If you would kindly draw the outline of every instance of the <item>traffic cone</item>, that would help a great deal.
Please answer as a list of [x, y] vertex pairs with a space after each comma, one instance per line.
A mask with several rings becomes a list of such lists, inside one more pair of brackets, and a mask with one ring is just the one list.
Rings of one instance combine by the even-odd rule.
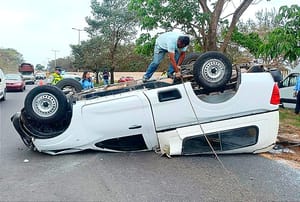
[[40, 86], [44, 85], [44, 84], [43, 80], [39, 80], [38, 85]]

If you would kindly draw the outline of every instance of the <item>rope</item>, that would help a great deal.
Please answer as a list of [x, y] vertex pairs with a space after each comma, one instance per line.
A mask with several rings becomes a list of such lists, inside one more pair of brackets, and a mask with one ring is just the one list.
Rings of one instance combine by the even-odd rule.
[[203, 127], [201, 125], [200, 121], [197, 116], [195, 109], [192, 104], [191, 100], [189, 96], [183, 80], [183, 78], [181, 75], [181, 81], [184, 87], [184, 89], [187, 95], [189, 103], [192, 109], [194, 115], [197, 121], [197, 123], [201, 131], [207, 142], [209, 146], [216, 158], [219, 162], [223, 168], [223, 169], [227, 171], [226, 172], [230, 173], [230, 171], [226, 168], [221, 160], [218, 156], [216, 152], [210, 142], [205, 132], [204, 131]]

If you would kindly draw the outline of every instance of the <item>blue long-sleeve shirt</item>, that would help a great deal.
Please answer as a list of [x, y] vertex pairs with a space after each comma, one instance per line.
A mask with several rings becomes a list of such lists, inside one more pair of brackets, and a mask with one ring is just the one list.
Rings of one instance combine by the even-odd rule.
[[296, 91], [300, 91], [300, 76], [298, 76], [297, 79], [296, 84], [294, 90]]
[[82, 81], [81, 79], [81, 84], [83, 89], [87, 89], [94, 88], [94, 86], [93, 82], [89, 79], [83, 79]]

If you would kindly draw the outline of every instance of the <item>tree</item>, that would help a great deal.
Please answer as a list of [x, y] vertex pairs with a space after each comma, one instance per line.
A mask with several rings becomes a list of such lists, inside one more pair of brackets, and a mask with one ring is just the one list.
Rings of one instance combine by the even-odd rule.
[[68, 57], [60, 58], [55, 59], [57, 60], [53, 60], [49, 61], [48, 68], [49, 66], [49, 71], [54, 71], [55, 67], [55, 65], [60, 67], [64, 69], [66, 71], [74, 71], [76, 70], [73, 65], [72, 62], [73, 64], [73, 58], [69, 56]]
[[97, 76], [96, 78], [96, 82], [99, 83], [98, 78], [98, 73], [102, 70], [103, 72], [104, 67], [108, 65], [109, 63], [109, 52], [104, 40], [100, 37], [99, 36], [95, 36], [89, 40], [81, 42], [81, 45], [71, 45], [72, 50], [72, 54], [74, 57], [74, 63], [73, 61], [74, 66], [78, 69], [89, 70], [95, 72]]
[[45, 66], [41, 65], [42, 64], [38, 64], [35, 66], [35, 70], [40, 71], [42, 71], [46, 70]]
[[111, 76], [111, 83], [114, 83], [114, 75], [113, 73], [116, 67], [116, 63], [115, 59], [118, 52], [118, 48], [122, 42], [125, 43], [131, 40], [135, 36], [137, 23], [136, 17], [133, 11], [128, 11], [128, 0], [103, 0], [101, 4], [95, 0], [92, 0], [91, 3], [92, 13], [93, 17], [87, 17], [86, 20], [89, 26], [85, 30], [89, 33], [91, 37], [99, 36], [108, 46], [109, 54], [109, 65]]
[[17, 51], [14, 49], [8, 48], [6, 49], [0, 49], [0, 67], [6, 72], [17, 72], [18, 70], [18, 66], [23, 62], [24, 62], [22, 54], [21, 54]]
[[[238, 21], [245, 10], [249, 7], [253, 0], [246, 0], [240, 1], [240, 3], [232, 14], [221, 18], [221, 14], [225, 8], [229, 7], [232, 1], [221, 0], [215, 1], [208, 1], [212, 3], [208, 4], [207, 0], [191, 0], [187, 1], [175, 0], [130, 0], [130, 9], [136, 11], [142, 25], [142, 29], [151, 30], [159, 28], [167, 31], [177, 29], [184, 31], [187, 34], [194, 36], [197, 42], [202, 48], [203, 51], [218, 50], [225, 52], [230, 40], [233, 31]], [[223, 39], [218, 39], [219, 28], [226, 25], [227, 31]], [[232, 15], [230, 25], [226, 19]]]
[[275, 19], [278, 20], [279, 26], [277, 27], [265, 37], [264, 43], [261, 47], [261, 55], [266, 58], [273, 59], [281, 57], [284, 59], [282, 60], [288, 59], [290, 62], [295, 61], [300, 57], [300, 7], [297, 5], [292, 5], [291, 7], [283, 6], [279, 10], [279, 12]]
[[299, 6], [293, 4], [290, 8], [286, 6], [281, 7], [277, 13], [273, 8], [270, 12], [266, 10], [264, 11], [260, 11], [255, 14], [256, 18], [256, 22], [248, 20], [245, 24], [242, 22], [238, 24], [238, 30], [236, 29], [233, 33], [232, 40], [248, 50], [249, 52], [257, 58], [263, 58], [264, 63], [278, 68], [289, 61], [290, 62], [294, 62], [298, 59], [300, 54], [299, 43], [299, 34], [300, 30], [299, 19]]

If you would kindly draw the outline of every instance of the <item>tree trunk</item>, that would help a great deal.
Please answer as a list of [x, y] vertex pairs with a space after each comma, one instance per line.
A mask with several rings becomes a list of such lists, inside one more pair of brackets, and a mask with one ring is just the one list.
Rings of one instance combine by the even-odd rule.
[[235, 11], [233, 15], [231, 23], [228, 31], [224, 39], [224, 41], [220, 48], [221, 53], [222, 52], [225, 52], [231, 38], [233, 32], [235, 28], [237, 23], [241, 16], [244, 12], [250, 5], [253, 1], [254, 0], [244, 0], [240, 5]]
[[226, 1], [222, 0], [218, 0], [216, 4], [215, 9], [211, 15], [210, 24], [209, 23], [208, 40], [208, 48], [207, 46], [208, 51], [215, 51], [218, 49], [217, 46], [217, 30], [218, 24], [220, 17], [221, 14], [223, 9], [224, 3]]
[[[204, 29], [200, 32], [203, 37], [203, 50], [206, 51], [214, 51], [218, 50], [217, 41], [217, 31], [218, 25], [223, 8], [226, 1], [227, 0], [220, 0], [216, 1], [216, 2], [213, 12], [210, 10], [207, 4], [207, 0], [198, 0], [199, 3], [204, 13], [208, 13], [210, 16], [210, 21], [207, 23], [209, 24], [208, 31], [206, 34]], [[239, 7], [234, 11], [231, 23], [229, 27], [229, 29], [224, 39], [223, 43], [219, 49], [221, 52], [225, 52], [237, 23], [241, 16], [244, 12], [250, 5], [253, 1], [254, 0], [243, 0]], [[211, 3], [210, 0], [209, 3]]]
[[115, 52], [113, 49], [110, 54], [111, 65], [110, 70], [110, 83], [113, 84], [114, 84], [114, 78], [115, 64], [115, 59], [114, 61], [115, 56]]

